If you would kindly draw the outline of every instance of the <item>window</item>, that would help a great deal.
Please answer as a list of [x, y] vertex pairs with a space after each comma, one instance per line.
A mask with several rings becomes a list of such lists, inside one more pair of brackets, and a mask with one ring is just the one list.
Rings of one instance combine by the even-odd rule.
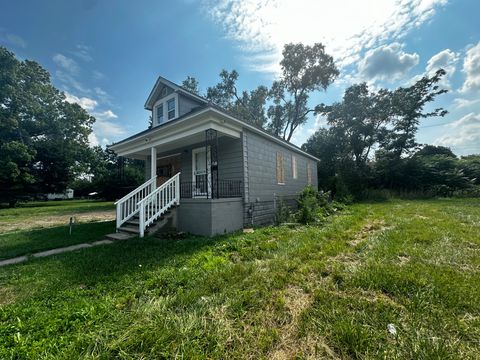
[[295, 156], [293, 154], [292, 157], [292, 175], [293, 179], [297, 179], [297, 160]]
[[177, 117], [178, 117], [178, 98], [177, 94], [171, 94], [163, 98], [156, 102], [154, 107], [155, 111], [152, 115], [154, 118], [154, 125], [160, 125]]
[[161, 104], [156, 107], [157, 115], [157, 124], [162, 124], [164, 121], [163, 104]]
[[312, 185], [312, 172], [311, 165], [309, 162], [307, 165], [307, 177], [308, 185]]
[[284, 160], [283, 153], [281, 152], [277, 152], [276, 155], [276, 167], [277, 183], [280, 184], [285, 184], [284, 164]]
[[175, 98], [174, 98], [167, 101], [167, 115], [169, 121], [175, 117]]

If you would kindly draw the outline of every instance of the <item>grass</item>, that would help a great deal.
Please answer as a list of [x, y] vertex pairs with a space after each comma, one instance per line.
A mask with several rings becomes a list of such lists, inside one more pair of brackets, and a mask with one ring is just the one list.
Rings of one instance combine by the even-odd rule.
[[[0, 260], [18, 256], [31, 254], [35, 252], [87, 242], [91, 242], [102, 239], [105, 234], [114, 232], [114, 207], [112, 202], [85, 200], [70, 200], [66, 201], [31, 202], [20, 204], [17, 208], [5, 209], [0, 209]], [[76, 221], [73, 226], [71, 236], [69, 232], [69, 225], [70, 217], [74, 217]]]
[[[190, 237], [180, 240], [163, 240], [152, 237], [117, 243], [7, 267], [0, 269], [0, 359], [51, 358], [67, 359], [150, 358], [271, 358], [438, 359], [476, 359], [480, 351], [480, 303], [478, 299], [480, 284], [480, 199], [450, 200], [408, 201], [392, 200], [381, 203], [355, 204], [333, 217], [323, 227], [263, 228], [249, 234], [236, 234], [211, 238]], [[393, 324], [398, 332], [395, 336], [387, 331], [388, 324]]]
[[93, 218], [100, 219], [114, 218], [114, 207], [112, 202], [85, 200], [67, 200], [63, 201], [50, 201], [21, 203], [17, 207], [0, 209], [0, 233], [43, 227], [49, 227], [68, 224], [70, 216], [75, 216], [87, 221]]
[[105, 234], [111, 233], [115, 231], [115, 224], [113, 220], [106, 222], [95, 222], [74, 224], [72, 228], [72, 235], [68, 226], [61, 226], [49, 228], [21, 231], [0, 235], [0, 260], [33, 253], [39, 251], [99, 240], [103, 238]]

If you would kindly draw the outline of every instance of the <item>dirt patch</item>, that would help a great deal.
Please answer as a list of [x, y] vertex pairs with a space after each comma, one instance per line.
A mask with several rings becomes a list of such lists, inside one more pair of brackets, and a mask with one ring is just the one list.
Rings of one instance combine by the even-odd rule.
[[10, 287], [1, 287], [0, 290], [0, 306], [10, 304], [14, 302], [16, 298], [15, 294], [12, 288]]
[[390, 229], [390, 227], [386, 226], [384, 220], [377, 220], [379, 221], [374, 221], [366, 223], [361, 229], [357, 232], [352, 240], [347, 243], [351, 246], [355, 247], [363, 242], [372, 235], [382, 231]]
[[318, 336], [309, 336], [302, 338], [298, 338], [298, 324], [301, 313], [311, 305], [313, 300], [311, 294], [305, 293], [300, 287], [290, 286], [285, 290], [284, 297], [284, 307], [291, 317], [291, 321], [282, 326], [278, 329], [280, 339], [278, 343], [268, 356], [269, 359], [279, 360], [296, 358], [296, 355], [300, 355], [304, 358], [314, 358], [323, 357], [337, 359], [339, 358], [331, 348], [326, 343], [322, 337]]
[[398, 254], [398, 260], [400, 264], [400, 265], [404, 265], [408, 263], [410, 261], [410, 257], [408, 255], [404, 254], [400, 254], [399, 256]]
[[67, 214], [69, 215], [62, 215], [40, 216], [29, 219], [22, 219], [22, 221], [13, 221], [6, 223], [0, 224], [0, 234], [22, 230], [28, 230], [36, 228], [44, 228], [53, 227], [61, 225], [69, 225], [70, 217], [73, 216], [76, 222], [90, 222], [94, 221], [98, 222], [103, 221], [111, 221], [115, 219], [115, 210], [104, 210], [102, 211], [94, 211], [86, 213], [82, 213], [75, 215]]

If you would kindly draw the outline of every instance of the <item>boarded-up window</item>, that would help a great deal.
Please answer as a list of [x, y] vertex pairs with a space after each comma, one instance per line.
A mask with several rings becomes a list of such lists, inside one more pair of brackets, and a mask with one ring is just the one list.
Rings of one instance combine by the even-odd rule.
[[295, 156], [293, 154], [292, 157], [292, 175], [293, 179], [297, 179], [297, 160]]
[[281, 152], [277, 152], [276, 155], [276, 169], [277, 183], [280, 184], [284, 184], [285, 182], [284, 164], [284, 160], [283, 153]]
[[308, 185], [312, 185], [312, 170], [311, 165], [309, 162], [307, 165], [307, 177]]

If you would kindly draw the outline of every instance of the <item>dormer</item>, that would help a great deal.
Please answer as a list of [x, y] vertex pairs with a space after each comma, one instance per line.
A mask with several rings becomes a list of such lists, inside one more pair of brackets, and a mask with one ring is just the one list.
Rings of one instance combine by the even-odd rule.
[[145, 104], [145, 109], [150, 110], [152, 117], [152, 122], [154, 127], [161, 125], [178, 118], [190, 112], [199, 107], [208, 103], [207, 100], [197, 95], [186, 90], [174, 83], [167, 80], [162, 77], [159, 77], [148, 98]]

